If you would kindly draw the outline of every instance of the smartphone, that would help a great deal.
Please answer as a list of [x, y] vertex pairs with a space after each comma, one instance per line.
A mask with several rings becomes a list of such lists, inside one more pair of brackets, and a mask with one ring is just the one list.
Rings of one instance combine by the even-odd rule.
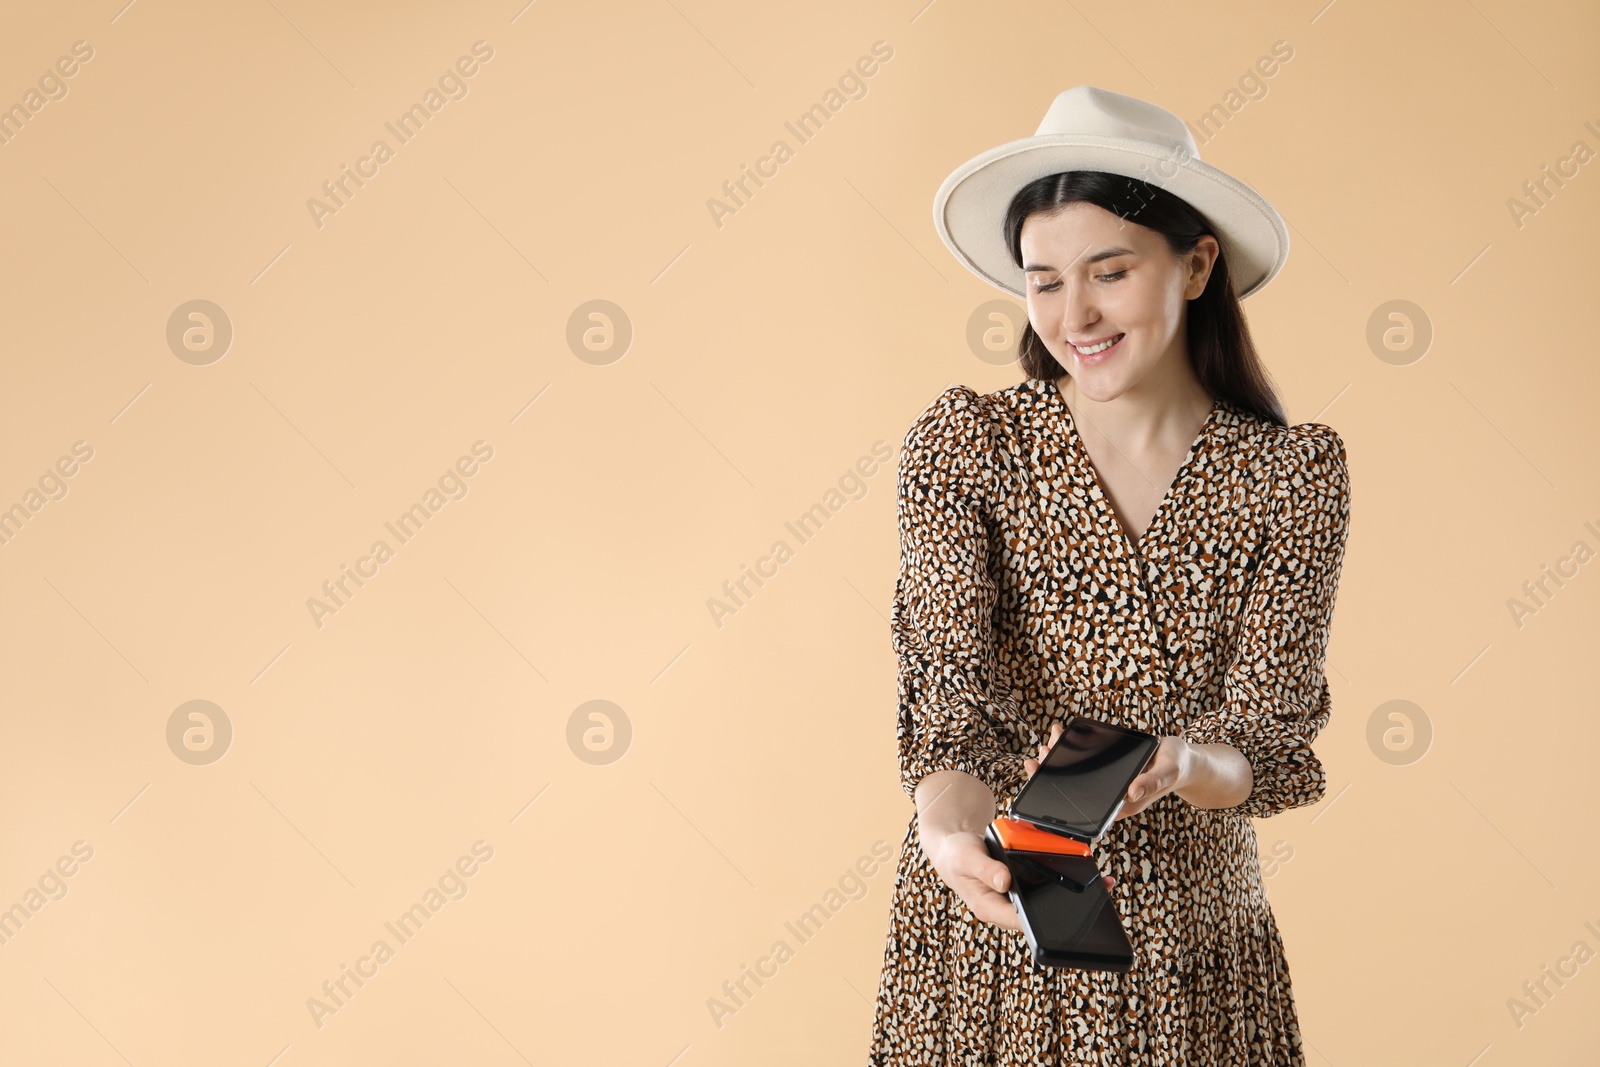
[[1100, 838], [1124, 806], [1128, 786], [1152, 761], [1161, 741], [1156, 735], [1077, 715], [1064, 723], [1062, 733], [1045, 755], [1034, 775], [1023, 785], [1007, 809], [1007, 816], [1032, 823], [1042, 828], [1089, 844]]
[[986, 829], [984, 841], [990, 856], [1006, 863], [1011, 873], [1009, 893], [1036, 965], [1127, 973], [1134, 964], [1134, 952], [1109, 893], [1092, 857], [1006, 850], [992, 824]]

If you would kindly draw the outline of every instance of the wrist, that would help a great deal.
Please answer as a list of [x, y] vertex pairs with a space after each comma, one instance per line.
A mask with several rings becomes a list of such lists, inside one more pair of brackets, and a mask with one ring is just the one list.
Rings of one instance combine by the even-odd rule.
[[916, 798], [919, 831], [930, 837], [954, 832], [981, 833], [996, 813], [996, 798], [986, 783], [970, 773], [954, 769], [941, 769], [926, 776], [918, 787]]
[[1192, 743], [1185, 737], [1180, 736], [1178, 750], [1176, 755], [1177, 777], [1172, 791], [1185, 800], [1191, 800], [1189, 795], [1198, 786], [1202, 788], [1209, 777], [1209, 766], [1206, 752], [1199, 746]]
[[1185, 739], [1179, 754], [1179, 783], [1172, 791], [1195, 807], [1206, 809], [1229, 809], [1243, 803], [1253, 791], [1253, 777], [1251, 765], [1237, 747], [1224, 742], [1194, 743]]

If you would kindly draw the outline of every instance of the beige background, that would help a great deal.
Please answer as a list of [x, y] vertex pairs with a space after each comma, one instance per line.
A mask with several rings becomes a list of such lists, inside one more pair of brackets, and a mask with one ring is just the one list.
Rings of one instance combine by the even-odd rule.
[[[1016, 365], [967, 343], [970, 316], [1000, 295], [964, 271], [937, 241], [929, 204], [945, 173], [990, 144], [1031, 134], [1055, 92], [1084, 82], [1154, 100], [1190, 120], [1231, 112], [1200, 153], [1259, 188], [1288, 219], [1294, 250], [1282, 275], [1245, 306], [1293, 421], [1327, 421], [1348, 443], [1354, 518], [1329, 659], [1337, 710], [1317, 747], [1331, 772], [1328, 800], [1257, 824], [1313, 1064], [1592, 1064], [1600, 999], [1600, 869], [1590, 848], [1600, 530], [1592, 321], [1600, 176], [1591, 162], [1519, 225], [1507, 203], [1563, 158], [1600, 149], [1596, 11], [1580, 4], [1002, 5], [485, 4], [108, 3], [14, 9], [0, 38], [0, 103], [21, 102], [80, 40], [94, 53], [2, 146], [6, 342], [0, 506], [28, 513], [0, 549], [5, 699], [0, 904], [27, 914], [0, 948], [0, 1063], [17, 1064], [857, 1063], [865, 1058], [897, 847], [912, 809], [896, 778], [889, 607], [897, 556], [891, 455], [914, 416], [951, 382], [992, 390], [1019, 380]], [[480, 40], [494, 52], [407, 144], [384, 130]], [[893, 53], [804, 145], [783, 125], [820, 101], [878, 40]], [[219, 306], [233, 340], [181, 360], [167, 341], [168, 320], [195, 299]], [[306, 203], [383, 137], [395, 153], [320, 227]], [[719, 228], [707, 203], [782, 138], [794, 155]], [[306, 603], [382, 538], [396, 551], [319, 627]], [[395, 950], [319, 1027], [307, 1003], [382, 938]], [[752, 997], [718, 1020], [708, 1005], [785, 939], [793, 950]], [[794, 550], [720, 622], [708, 603], [783, 540]], [[594, 299], [619, 309], [588, 324], [632, 333], [625, 352], [569, 343], [570, 320]], [[217, 735], [168, 744], [169, 721], [194, 700], [213, 702], [233, 736]], [[1390, 351], [1369, 339], [1397, 300], [1432, 341]], [[385, 928], [444, 879], [436, 911], [404, 944]], [[1510, 601], [1560, 565], [1570, 578], [1518, 625]], [[403, 545], [383, 525], [430, 501], [439, 510]], [[833, 515], [803, 545], [786, 525], [819, 504]], [[1572, 976], [1539, 1006], [1522, 987], [1561, 966]], [[457, 483], [444, 475], [481, 440], [493, 456]], [[818, 904], [830, 918], [804, 943], [785, 926]], [[1293, 57], [1252, 78], [1280, 40]], [[1397, 749], [1368, 737], [1410, 723]]]

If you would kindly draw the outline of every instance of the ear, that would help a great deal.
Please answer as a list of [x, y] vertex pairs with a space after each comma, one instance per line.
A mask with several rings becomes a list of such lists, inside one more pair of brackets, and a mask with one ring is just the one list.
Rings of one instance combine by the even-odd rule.
[[1184, 294], [1186, 300], [1193, 300], [1203, 293], [1220, 252], [1220, 246], [1216, 238], [1210, 234], [1204, 234], [1198, 240], [1196, 246], [1188, 255], [1186, 259], [1189, 271]]

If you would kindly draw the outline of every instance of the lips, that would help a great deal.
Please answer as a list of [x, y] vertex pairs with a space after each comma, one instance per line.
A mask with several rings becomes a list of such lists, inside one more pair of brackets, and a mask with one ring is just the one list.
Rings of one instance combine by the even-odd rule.
[[1080, 355], [1096, 355], [1100, 352], [1086, 352], [1085, 349], [1095, 349], [1109, 341], [1115, 340], [1119, 341], [1126, 334], [1119, 333], [1081, 343], [1069, 342]]
[[[1071, 342], [1067, 342], [1072, 348], [1072, 359], [1077, 360], [1078, 366], [1095, 366], [1105, 362], [1122, 351], [1122, 343], [1129, 334], [1121, 333], [1110, 334], [1110, 339], [1103, 339], [1099, 343], [1107, 346], [1097, 352], [1083, 352]], [[1091, 344], [1090, 349], [1096, 347]]]

